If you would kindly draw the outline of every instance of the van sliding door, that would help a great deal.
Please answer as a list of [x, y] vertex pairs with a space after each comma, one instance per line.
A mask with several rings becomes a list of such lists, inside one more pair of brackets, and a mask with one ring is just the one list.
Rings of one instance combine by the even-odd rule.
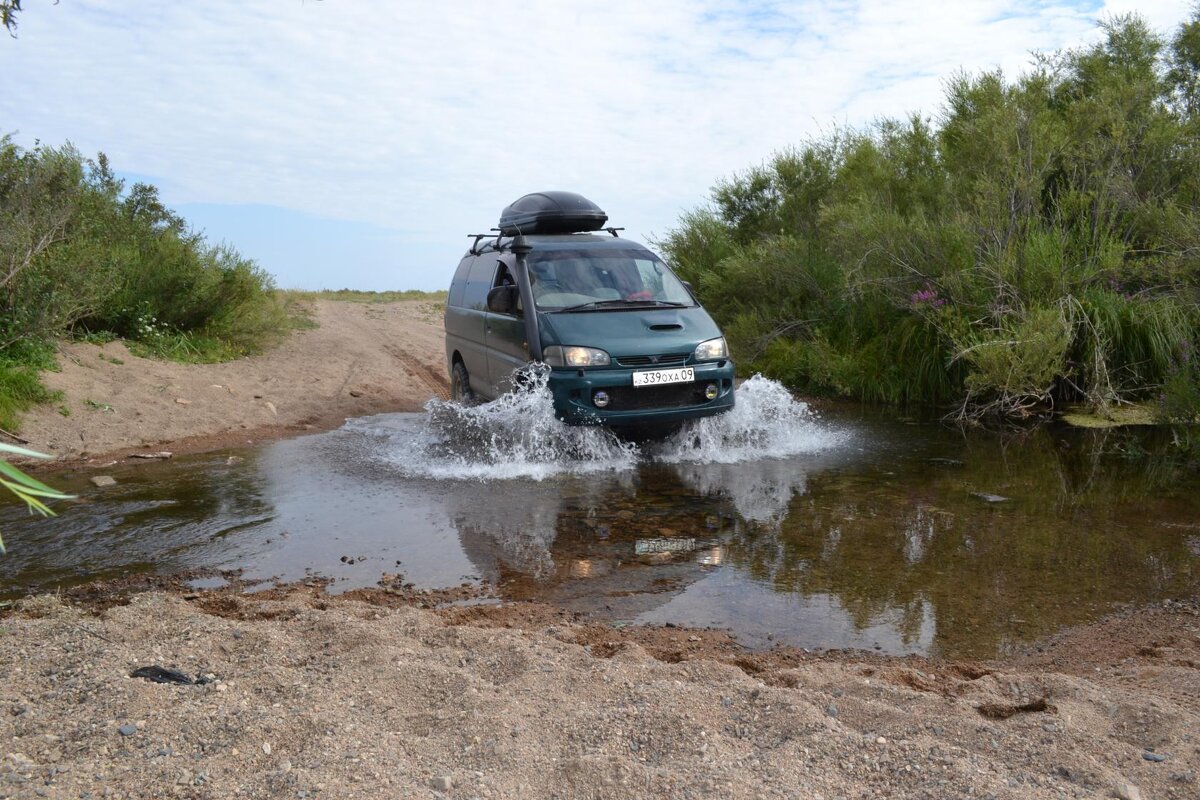
[[[515, 370], [528, 364], [530, 357], [525, 334], [524, 319], [519, 308], [516, 314], [487, 313], [486, 334], [489, 383], [497, 395], [513, 389], [512, 375]], [[509, 263], [499, 263], [492, 276], [492, 287], [506, 284], [514, 285]], [[505, 262], [511, 262], [512, 256], [505, 257]]]

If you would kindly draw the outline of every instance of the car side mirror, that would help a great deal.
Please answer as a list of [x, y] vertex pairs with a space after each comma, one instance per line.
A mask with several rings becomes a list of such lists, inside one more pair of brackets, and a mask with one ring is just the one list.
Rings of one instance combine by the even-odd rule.
[[519, 298], [518, 287], [510, 285], [505, 285], [492, 288], [488, 293], [487, 298], [488, 310], [494, 313], [507, 314], [515, 314]]

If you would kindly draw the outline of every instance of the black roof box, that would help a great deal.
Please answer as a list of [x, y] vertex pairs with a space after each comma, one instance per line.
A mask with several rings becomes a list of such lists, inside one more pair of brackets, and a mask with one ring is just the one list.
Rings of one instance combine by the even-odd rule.
[[564, 191], [549, 191], [524, 195], [503, 210], [499, 223], [501, 234], [505, 236], [574, 233], [600, 230], [609, 217], [602, 210], [589, 200], [578, 194]]

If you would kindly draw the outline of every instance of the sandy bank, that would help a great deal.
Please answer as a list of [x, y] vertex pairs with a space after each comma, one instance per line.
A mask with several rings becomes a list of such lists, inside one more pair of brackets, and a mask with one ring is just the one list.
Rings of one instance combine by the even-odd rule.
[[[1195, 798], [1200, 757], [1200, 620], [1193, 605], [1154, 609], [1150, 627], [1174, 638], [1173, 644], [1126, 641], [1130, 618], [1110, 620], [1061, 638], [1023, 663], [964, 665], [783, 653], [755, 656], [705, 651], [705, 632], [664, 629], [614, 632], [527, 610], [425, 611], [381, 594], [363, 599], [326, 597], [313, 588], [265, 596], [142, 594], [97, 616], [42, 596], [0, 622], [0, 662], [9, 665], [0, 692], [0, 797], [541, 797], [1055, 798], [1116, 796], [1135, 784], [1143, 798]], [[130, 677], [130, 671], [150, 663], [212, 678], [205, 686], [161, 685]]]
[[252, 442], [306, 430], [337, 427], [348, 417], [381, 412], [420, 410], [428, 398], [447, 395], [441, 311], [434, 303], [419, 301], [374, 304], [320, 300], [311, 305], [318, 328], [293, 332], [284, 343], [262, 355], [219, 364], [192, 365], [135, 357], [118, 341], [103, 346], [64, 342], [58, 355], [61, 371], [45, 373], [44, 383], [65, 396], [62, 401], [33, 409], [23, 420], [20, 435], [31, 447], [62, 459], [102, 461], [134, 451], [161, 450], [188, 452]]

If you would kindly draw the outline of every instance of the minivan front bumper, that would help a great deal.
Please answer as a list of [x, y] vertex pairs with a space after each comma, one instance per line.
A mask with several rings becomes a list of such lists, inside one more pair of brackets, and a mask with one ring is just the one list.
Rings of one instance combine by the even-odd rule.
[[[631, 427], [666, 426], [727, 411], [735, 405], [733, 361], [726, 360], [689, 364], [694, 369], [695, 381], [688, 383], [634, 388], [632, 376], [636, 369], [608, 368], [579, 369], [555, 367], [550, 374], [548, 384], [553, 396], [557, 416], [569, 425], [601, 425], [620, 428]], [[594, 401], [595, 393], [602, 390], [610, 396], [610, 406], [603, 408], [597, 407]], [[709, 401], [704, 396], [705, 388], [711, 384], [717, 386], [717, 396]]]

